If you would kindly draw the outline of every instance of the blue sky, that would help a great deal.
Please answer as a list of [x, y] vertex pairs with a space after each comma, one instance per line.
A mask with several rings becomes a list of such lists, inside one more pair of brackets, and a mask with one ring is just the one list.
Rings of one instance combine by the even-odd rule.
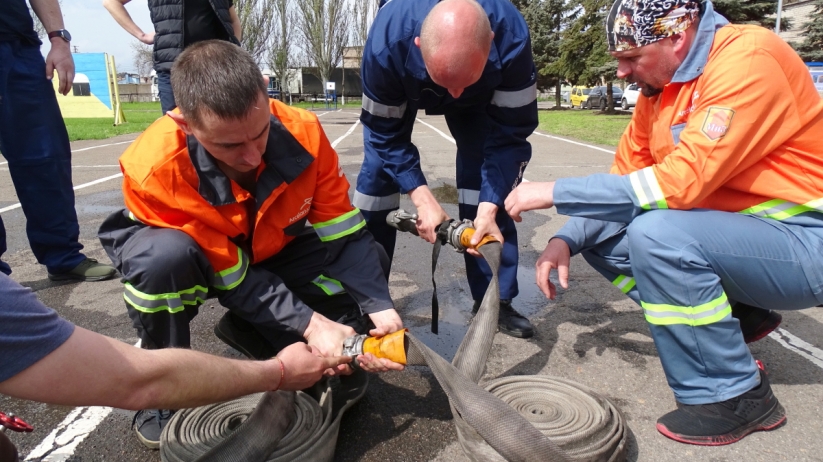
[[[66, 29], [72, 34], [72, 47], [76, 46], [79, 52], [103, 52], [114, 55], [118, 72], [134, 71], [133, 58], [130, 44], [137, 41], [134, 37], [121, 28], [102, 5], [102, 0], [63, 0], [61, 7], [63, 14]], [[147, 0], [133, 0], [126, 5], [127, 10], [138, 25], [145, 31], [153, 31], [148, 8]], [[44, 54], [48, 52], [48, 43], [41, 48]]]

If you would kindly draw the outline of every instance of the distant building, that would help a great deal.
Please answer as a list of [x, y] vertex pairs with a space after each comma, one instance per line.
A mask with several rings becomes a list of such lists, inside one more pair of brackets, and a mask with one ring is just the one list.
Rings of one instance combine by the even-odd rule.
[[792, 29], [780, 32], [779, 36], [788, 42], [803, 42], [802, 32], [805, 23], [811, 20], [811, 16], [814, 9], [815, 0], [786, 0], [783, 5], [781, 21], [788, 19], [792, 21]]

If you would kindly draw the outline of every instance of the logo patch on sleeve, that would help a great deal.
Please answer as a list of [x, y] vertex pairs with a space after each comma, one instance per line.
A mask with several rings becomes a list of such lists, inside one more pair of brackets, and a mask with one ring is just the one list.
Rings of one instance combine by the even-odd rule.
[[702, 126], [701, 130], [708, 139], [714, 141], [723, 137], [727, 133], [730, 128], [731, 122], [735, 112], [734, 110], [728, 108], [714, 107], [710, 107]]

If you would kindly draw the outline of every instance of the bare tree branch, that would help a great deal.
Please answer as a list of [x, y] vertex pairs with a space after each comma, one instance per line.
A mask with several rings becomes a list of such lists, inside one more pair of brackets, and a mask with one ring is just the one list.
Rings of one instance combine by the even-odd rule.
[[302, 43], [309, 58], [317, 69], [317, 75], [322, 82], [327, 82], [342, 57], [343, 48], [348, 38], [350, 21], [345, 0], [302, 0], [297, 2], [300, 13], [299, 30]]
[[242, 35], [242, 45], [257, 63], [261, 63], [271, 38], [274, 27], [275, 4], [277, 0], [237, 0], [233, 3], [241, 23]]
[[129, 45], [133, 52], [133, 65], [140, 78], [149, 77], [153, 66], [153, 56], [152, 54], [153, 46], [145, 44], [139, 41], [134, 41]]
[[271, 44], [268, 55], [268, 65], [274, 76], [280, 83], [280, 95], [281, 101], [285, 101], [285, 91], [288, 87], [288, 83], [295, 71], [291, 67], [293, 63], [292, 48], [293, 28], [297, 20], [295, 12], [291, 11], [290, 4], [291, 0], [275, 0], [275, 10]]

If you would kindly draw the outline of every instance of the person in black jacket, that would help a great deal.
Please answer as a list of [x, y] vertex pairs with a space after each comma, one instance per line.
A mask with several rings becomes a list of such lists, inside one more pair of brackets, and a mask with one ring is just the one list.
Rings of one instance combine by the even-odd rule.
[[163, 114], [174, 109], [176, 105], [170, 81], [172, 63], [185, 47], [200, 41], [214, 39], [225, 40], [239, 45], [241, 37], [241, 25], [232, 0], [148, 0], [151, 17], [155, 31], [146, 33], [135, 23], [125, 8], [125, 4], [132, 0], [103, 0], [103, 5], [124, 29], [143, 43], [153, 45], [154, 68], [157, 74], [159, 95]]

